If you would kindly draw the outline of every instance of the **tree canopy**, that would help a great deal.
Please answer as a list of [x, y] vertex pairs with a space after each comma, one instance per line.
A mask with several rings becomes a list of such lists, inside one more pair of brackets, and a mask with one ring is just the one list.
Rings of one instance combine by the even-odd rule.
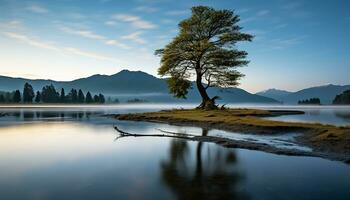
[[350, 90], [347, 90], [343, 92], [343, 93], [336, 96], [333, 101], [333, 104], [342, 104], [346, 105], [344, 104], [349, 105], [350, 103]]
[[21, 102], [21, 94], [19, 90], [16, 90], [14, 93], [13, 98], [13, 102], [15, 103], [17, 103]]
[[215, 107], [215, 100], [217, 97], [210, 98], [207, 92], [208, 87], [230, 87], [237, 86], [239, 80], [243, 75], [235, 68], [247, 65], [248, 61], [246, 60], [247, 52], [238, 50], [236, 47], [237, 42], [244, 41], [251, 41], [253, 36], [241, 32], [241, 28], [238, 24], [240, 17], [230, 10], [216, 10], [212, 8], [204, 6], [196, 6], [192, 8], [192, 16], [179, 23], [179, 34], [163, 49], [156, 50], [155, 54], [161, 56], [160, 68], [158, 70], [159, 75], [164, 76], [169, 76], [168, 85], [170, 92], [176, 97], [181, 98], [185, 98], [191, 85], [191, 80], [195, 80], [197, 89], [202, 98], [201, 108]]
[[34, 96], [35, 96], [34, 91], [32, 85], [28, 84], [30, 83], [25, 83], [23, 91], [23, 102], [26, 103], [32, 103]]

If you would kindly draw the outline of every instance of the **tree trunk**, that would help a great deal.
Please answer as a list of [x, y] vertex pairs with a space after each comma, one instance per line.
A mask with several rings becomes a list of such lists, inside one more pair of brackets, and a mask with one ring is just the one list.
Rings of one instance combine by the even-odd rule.
[[197, 71], [196, 84], [197, 88], [201, 96], [202, 100], [202, 103], [196, 108], [203, 109], [217, 109], [217, 106], [215, 104], [215, 99], [218, 97], [215, 97], [211, 99], [207, 93], [206, 88], [203, 86], [202, 81], [202, 76], [199, 71], [198, 73]]

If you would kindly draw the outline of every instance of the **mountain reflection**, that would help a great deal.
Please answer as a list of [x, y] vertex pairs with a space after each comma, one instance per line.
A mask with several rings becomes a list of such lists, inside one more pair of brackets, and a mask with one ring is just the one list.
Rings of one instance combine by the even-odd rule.
[[[243, 177], [239, 172], [235, 166], [237, 165], [237, 159], [234, 150], [229, 150], [216, 146], [211, 146], [206, 143], [198, 142], [195, 152], [190, 149], [188, 142], [184, 140], [175, 139], [171, 141], [168, 160], [161, 161], [161, 176], [164, 183], [168, 186], [178, 199], [248, 199], [239, 184], [243, 181]], [[202, 135], [204, 136], [208, 134], [208, 130], [202, 130]], [[194, 160], [191, 156], [195, 156]]]

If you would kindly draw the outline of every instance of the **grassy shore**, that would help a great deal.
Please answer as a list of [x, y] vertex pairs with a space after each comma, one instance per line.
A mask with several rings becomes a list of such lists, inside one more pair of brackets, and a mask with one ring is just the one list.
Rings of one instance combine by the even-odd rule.
[[197, 126], [201, 127], [218, 129], [245, 133], [264, 134], [278, 134], [292, 132], [299, 132], [304, 133], [296, 139], [298, 142], [312, 147], [316, 151], [329, 154], [336, 154], [345, 158], [350, 158], [350, 126], [345, 126], [341, 127], [316, 123], [308, 123], [286, 122], [268, 120], [263, 118], [272, 116], [290, 114], [301, 114], [301, 112], [295, 111], [274, 111], [250, 109], [236, 109], [214, 110], [178, 109], [180, 110], [169, 110], [157, 112], [141, 113], [115, 115], [118, 120], [124, 120], [158, 122], [179, 125]]

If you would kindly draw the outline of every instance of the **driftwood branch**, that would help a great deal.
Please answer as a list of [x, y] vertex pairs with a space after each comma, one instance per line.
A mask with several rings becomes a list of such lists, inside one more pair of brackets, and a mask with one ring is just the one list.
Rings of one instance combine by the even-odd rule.
[[[116, 140], [123, 137], [164, 137], [177, 138], [182, 139], [193, 140], [193, 138], [191, 138], [195, 135], [191, 135], [185, 134], [172, 132], [164, 131], [160, 129], [157, 129], [161, 131], [161, 132], [168, 133], [168, 134], [135, 134], [126, 132], [120, 129], [116, 126], [114, 126], [114, 129], [121, 134], [114, 140]], [[174, 135], [167, 135], [169, 134], [173, 134]]]
[[281, 149], [277, 147], [268, 145], [264, 143], [256, 143], [248, 141], [235, 140], [231, 139], [214, 136], [197, 136], [188, 134], [166, 131], [159, 129], [158, 130], [162, 132], [168, 134], [137, 134], [129, 133], [119, 129], [117, 126], [113, 126], [115, 130], [121, 134], [114, 140], [125, 137], [163, 137], [183, 139], [194, 141], [203, 142], [207, 142], [216, 143], [221, 145], [225, 147], [234, 148], [241, 148], [255, 150], [259, 150], [267, 152], [285, 155], [306, 156], [313, 156], [324, 157], [320, 154], [294, 149]]

